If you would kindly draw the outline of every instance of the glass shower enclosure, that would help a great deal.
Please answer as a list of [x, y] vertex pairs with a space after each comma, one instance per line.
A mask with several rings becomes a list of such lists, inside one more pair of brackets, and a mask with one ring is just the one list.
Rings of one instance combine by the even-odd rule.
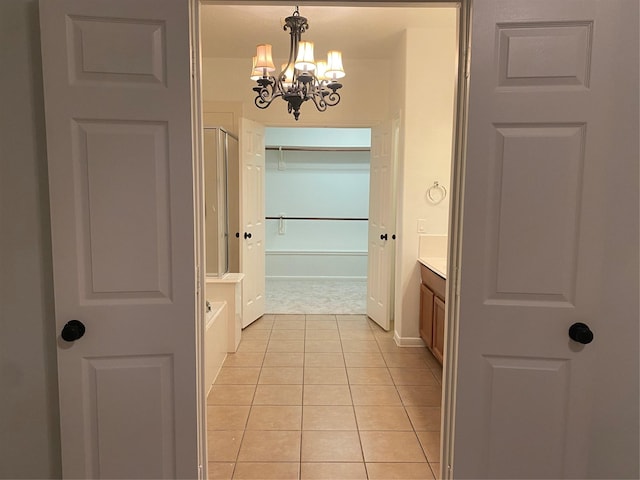
[[230, 260], [229, 235], [230, 218], [229, 211], [229, 164], [237, 164], [238, 148], [238, 138], [221, 127], [204, 127], [205, 200], [206, 269], [207, 276], [221, 277], [229, 271]]

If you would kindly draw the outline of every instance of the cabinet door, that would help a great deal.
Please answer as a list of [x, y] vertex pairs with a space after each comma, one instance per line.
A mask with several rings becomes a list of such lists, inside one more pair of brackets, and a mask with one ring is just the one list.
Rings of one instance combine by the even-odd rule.
[[433, 325], [434, 293], [422, 283], [420, 286], [420, 335], [428, 348], [433, 348]]
[[437, 360], [442, 363], [443, 359], [444, 343], [445, 308], [445, 302], [440, 298], [434, 295], [433, 308], [433, 346], [432, 351]]

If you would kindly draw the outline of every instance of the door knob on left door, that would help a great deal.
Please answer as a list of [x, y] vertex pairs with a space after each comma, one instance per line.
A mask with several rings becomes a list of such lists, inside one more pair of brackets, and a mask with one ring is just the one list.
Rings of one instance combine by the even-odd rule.
[[85, 326], [81, 321], [77, 320], [71, 320], [65, 324], [62, 330], [61, 335], [62, 339], [68, 342], [74, 341], [80, 338], [84, 335], [85, 331]]

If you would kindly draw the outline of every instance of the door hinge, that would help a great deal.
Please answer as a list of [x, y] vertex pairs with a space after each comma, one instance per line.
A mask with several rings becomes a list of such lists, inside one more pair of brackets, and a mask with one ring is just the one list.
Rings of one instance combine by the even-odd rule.
[[200, 268], [197, 264], [196, 267], [196, 294], [199, 298], [200, 295], [201, 287], [201, 280], [199, 270]]
[[470, 48], [467, 48], [465, 52], [465, 62], [464, 75], [465, 79], [468, 79], [470, 74], [470, 60], [471, 62]]

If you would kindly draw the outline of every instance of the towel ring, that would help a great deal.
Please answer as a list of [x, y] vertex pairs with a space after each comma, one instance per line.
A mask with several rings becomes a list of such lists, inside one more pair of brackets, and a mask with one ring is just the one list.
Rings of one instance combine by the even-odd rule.
[[433, 185], [428, 188], [426, 193], [426, 197], [429, 202], [434, 205], [438, 205], [440, 203], [445, 199], [447, 192], [444, 186], [440, 185], [438, 181], [434, 181]]

